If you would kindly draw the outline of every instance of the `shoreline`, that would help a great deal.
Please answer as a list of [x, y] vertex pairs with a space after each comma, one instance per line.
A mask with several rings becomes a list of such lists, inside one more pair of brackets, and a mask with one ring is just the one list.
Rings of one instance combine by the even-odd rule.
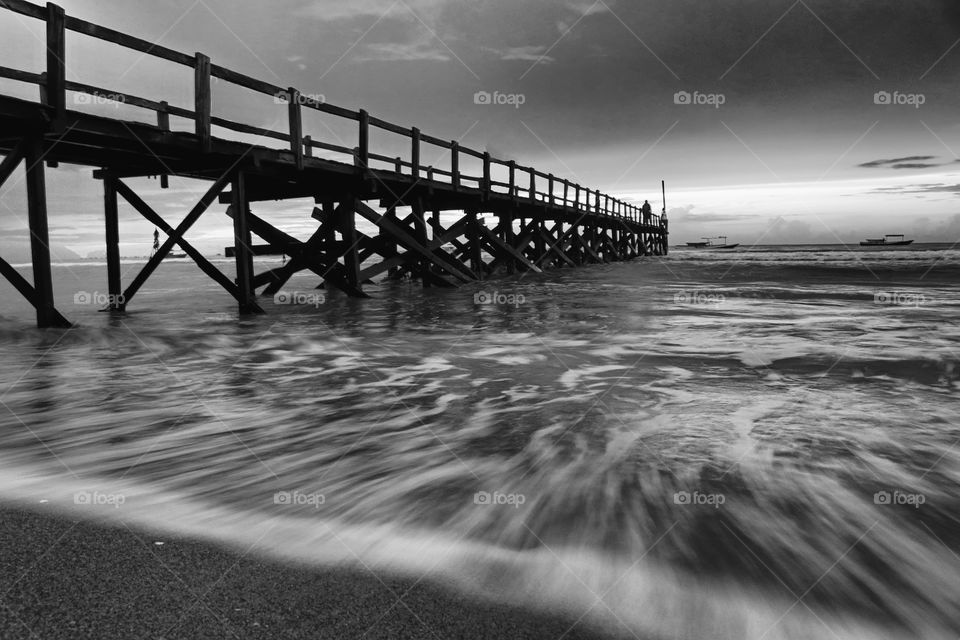
[[143, 638], [399, 638], [520, 638], [552, 640], [600, 640], [618, 637], [591, 628], [573, 612], [568, 618], [475, 599], [430, 581], [369, 572], [354, 568], [317, 568], [273, 561], [220, 548], [185, 537], [146, 533], [141, 527], [109, 526], [58, 514], [45, 514], [8, 504], [0, 506], [0, 637], [10, 640], [25, 638], [116, 639]]

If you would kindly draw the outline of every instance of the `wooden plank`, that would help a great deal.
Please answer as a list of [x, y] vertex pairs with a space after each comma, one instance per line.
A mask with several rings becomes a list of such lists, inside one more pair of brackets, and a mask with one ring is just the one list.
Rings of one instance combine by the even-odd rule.
[[214, 125], [242, 133], [244, 133], [266, 137], [279, 140], [286, 142], [289, 141], [293, 144], [289, 134], [232, 121], [219, 117], [211, 116], [210, 121], [211, 125]]
[[378, 118], [372, 116], [368, 116], [368, 122], [370, 126], [374, 126], [383, 130], [403, 136], [411, 136], [411, 130]]
[[509, 245], [502, 240], [494, 233], [483, 225], [479, 225], [479, 229], [481, 234], [489, 243], [493, 245], [499, 250], [507, 254], [533, 271], [537, 273], [542, 273], [542, 270], [513, 247]]
[[[128, 305], [136, 293], [171, 250], [175, 244], [179, 244], [186, 252], [186, 248], [179, 241], [186, 232], [199, 218], [213, 202], [230, 181], [230, 175], [223, 175], [212, 185], [205, 194], [181, 222], [168, 236], [157, 252], [152, 256], [123, 293], [124, 304]], [[116, 187], [119, 194], [134, 206], [143, 216], [144, 211], [158, 218], [147, 205], [120, 180], [116, 180]], [[225, 283], [218, 276], [210, 276], [225, 287], [234, 297], [238, 296], [235, 285], [228, 278]], [[210, 264], [201, 254], [200, 259], [205, 263]], [[170, 228], [161, 218], [162, 225]], [[141, 205], [142, 209], [134, 203], [138, 201]], [[208, 271], [204, 265], [200, 268]], [[219, 273], [214, 266], [213, 270]]]
[[[445, 231], [441, 229], [436, 221], [432, 223], [434, 238], [426, 247], [435, 254], [446, 255], [441, 248], [445, 244], [453, 240], [464, 233], [468, 222], [466, 216]], [[384, 260], [361, 271], [361, 279], [366, 280], [374, 277], [393, 268], [414, 260], [416, 256], [409, 253], [404, 253]], [[466, 267], [458, 265], [460, 269], [466, 271]], [[464, 280], [464, 282], [475, 280], [472, 276], [469, 280]], [[443, 277], [430, 271], [436, 277]], [[443, 278], [444, 282], [450, 283], [450, 281]], [[447, 259], [452, 259], [447, 255]]]
[[[215, 77], [260, 93], [276, 97], [281, 97], [285, 95], [285, 90], [279, 86], [264, 82], [218, 65], [211, 64], [210, 69], [211, 76]], [[194, 59], [189, 56], [188, 66], [194, 66]]]
[[25, 155], [29, 226], [31, 235], [31, 252], [35, 295], [33, 300], [36, 311], [37, 324], [39, 328], [58, 327], [69, 327], [70, 323], [54, 308], [53, 287], [50, 258], [45, 175], [45, 168], [43, 157], [42, 138], [37, 137], [31, 139], [26, 149]]
[[41, 80], [41, 74], [28, 72], [15, 69], [3, 66], [0, 66], [0, 78], [5, 78], [32, 84], [40, 84]]
[[46, 13], [44, 8], [23, 0], [3, 0], [0, 4], [0, 8], [7, 9], [19, 14], [42, 20], [46, 18]]
[[138, 38], [70, 16], [66, 16], [65, 25], [66, 29], [75, 32], [106, 41], [156, 57], [161, 58], [187, 66], [194, 66], [194, 57], [168, 48], [153, 42]]
[[66, 115], [66, 76], [65, 53], [65, 16], [64, 9], [52, 3], [48, 3], [46, 9], [46, 76], [45, 80], [46, 96], [46, 103], [54, 110], [55, 118], [60, 120]]
[[387, 217], [383, 216], [361, 201], [357, 201], [356, 206], [356, 212], [369, 221], [379, 227], [382, 231], [391, 235], [396, 241], [407, 249], [420, 255], [462, 281], [468, 282], [474, 279], [456, 267], [448, 260], [444, 260], [434, 252], [422, 245], [397, 225], [391, 222]]
[[200, 142], [201, 150], [205, 153], [209, 153], [212, 147], [211, 134], [211, 72], [210, 57], [198, 52], [195, 55], [195, 81], [194, 85], [195, 121], [195, 132]]
[[21, 294], [32, 306], [37, 307], [36, 293], [32, 285], [13, 267], [0, 256], [0, 275], [3, 275]]
[[25, 154], [29, 141], [26, 137], [19, 141], [0, 163], [0, 188], [2, 186], [19, 165]]

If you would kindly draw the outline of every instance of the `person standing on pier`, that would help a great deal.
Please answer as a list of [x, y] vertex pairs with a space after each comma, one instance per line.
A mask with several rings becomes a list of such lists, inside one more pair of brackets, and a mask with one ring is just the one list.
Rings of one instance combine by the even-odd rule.
[[652, 213], [652, 209], [649, 201], [645, 200], [645, 201], [642, 207], [642, 215], [644, 224], [649, 224], [651, 217]]

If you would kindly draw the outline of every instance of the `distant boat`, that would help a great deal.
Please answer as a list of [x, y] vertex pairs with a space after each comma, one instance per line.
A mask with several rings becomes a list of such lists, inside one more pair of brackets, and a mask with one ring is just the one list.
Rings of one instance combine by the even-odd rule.
[[860, 246], [903, 246], [912, 244], [914, 240], [905, 240], [903, 234], [888, 234], [883, 238], [869, 238], [860, 242]]
[[[158, 252], [160, 247], [159, 238], [159, 232], [155, 227], [153, 239], [153, 244], [152, 251], [150, 255], [151, 258]], [[173, 258], [186, 258], [188, 254], [184, 253], [169, 252], [166, 257]]]
[[[726, 236], [719, 236], [714, 238], [706, 237], [702, 238], [702, 241], [696, 242], [687, 242], [686, 246], [690, 248], [724, 249], [732, 249], [738, 247], [740, 243], [728, 244]], [[715, 244], [712, 240], [722, 240], [722, 242]]]

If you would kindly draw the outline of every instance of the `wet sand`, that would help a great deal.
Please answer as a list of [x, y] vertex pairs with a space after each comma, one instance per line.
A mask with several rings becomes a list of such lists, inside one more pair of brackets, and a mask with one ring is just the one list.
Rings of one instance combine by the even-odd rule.
[[6, 640], [67, 638], [78, 639], [283, 638], [438, 638], [507, 638], [583, 640], [613, 637], [575, 622], [582, 612], [573, 612], [566, 618], [477, 601], [433, 583], [351, 569], [324, 569], [287, 565], [185, 539], [146, 533], [142, 529], [104, 526], [57, 515], [30, 512], [8, 506], [0, 509], [0, 637]]

